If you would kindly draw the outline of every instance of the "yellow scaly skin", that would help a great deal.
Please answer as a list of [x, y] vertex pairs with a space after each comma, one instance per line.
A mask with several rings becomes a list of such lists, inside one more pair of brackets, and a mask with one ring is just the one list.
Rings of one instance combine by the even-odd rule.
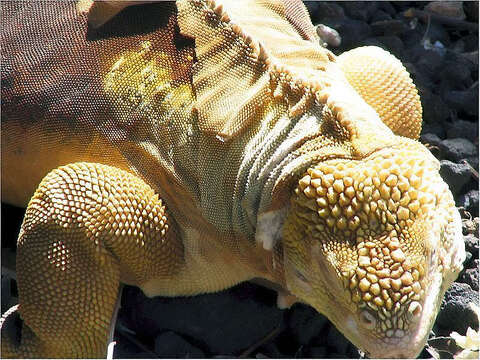
[[[311, 56], [313, 63], [297, 62], [298, 56], [284, 59], [288, 66], [279, 64], [284, 48], [275, 49], [278, 39], [270, 39], [269, 29], [252, 30], [260, 17], [238, 15], [240, 24], [261, 38], [272, 57], [242, 31], [213, 1], [180, 1], [180, 30], [196, 38], [198, 62], [216, 66], [215, 55], [223, 52], [222, 46], [212, 51], [213, 44], [236, 41], [230, 52], [243, 48], [251, 56], [245, 59], [235, 53], [231, 56], [240, 64], [227, 62], [225, 77], [228, 88], [235, 89], [235, 82], [228, 82], [228, 69], [235, 64], [241, 79], [253, 74], [256, 80], [266, 74], [255, 71], [268, 69], [273, 74], [256, 100], [246, 105], [247, 113], [266, 116], [227, 126], [202, 112], [202, 102], [195, 103], [199, 115], [189, 113], [193, 95], [204, 98], [212, 109], [220, 99], [210, 96], [209, 77], [199, 71], [193, 75], [193, 85], [174, 78], [167, 65], [172, 63], [171, 55], [158, 50], [150, 41], [141, 41], [108, 66], [102, 79], [105, 92], [128, 135], [135, 135], [136, 118], [123, 117], [132, 107], [161, 128], [162, 113], [168, 112], [176, 125], [192, 132], [192, 137], [172, 139], [189, 151], [178, 155], [178, 169], [165, 167], [167, 151], [146, 141], [140, 144], [109, 143], [94, 137], [85, 156], [74, 140], [58, 148], [74, 148], [52, 159], [52, 155], [28, 154], [29, 144], [20, 143], [1, 160], [13, 175], [16, 164], [32, 171], [32, 179], [45, 176], [38, 186], [19, 171], [17, 180], [2, 181], [9, 200], [17, 203], [37, 186], [28, 206], [19, 236], [17, 265], [20, 311], [24, 324], [19, 344], [2, 330], [2, 357], [104, 357], [120, 282], [138, 286], [148, 295], [189, 295], [220, 290], [246, 280], [263, 277], [279, 288], [279, 305], [301, 300], [324, 314], [356, 345], [372, 357], [415, 357], [421, 350], [434, 321], [444, 292], [457, 276], [465, 256], [460, 220], [450, 192], [438, 174], [439, 162], [416, 140], [421, 126], [421, 108], [416, 89], [401, 63], [383, 50], [371, 47], [352, 50], [337, 58], [320, 47], [294, 39], [293, 32], [283, 17], [275, 24], [291, 37], [282, 40], [301, 45], [299, 52]], [[271, 203], [264, 213], [257, 214], [256, 242], [243, 233], [234, 232], [208, 211], [216, 198], [208, 198], [212, 187], [220, 199], [230, 192], [231, 179], [221, 172], [235, 173], [239, 169], [221, 166], [226, 159], [235, 165], [238, 153], [217, 153], [217, 143], [201, 131], [217, 131], [233, 150], [246, 147], [241, 130], [263, 131], [275, 122], [307, 120], [307, 124], [320, 124], [319, 133], [284, 154], [307, 159], [278, 178], [270, 193]], [[204, 156], [218, 159], [213, 165], [208, 160], [203, 173], [186, 172], [181, 166], [190, 161], [190, 139]], [[2, 122], [2, 145], [11, 151], [8, 141], [20, 127]], [[189, 192], [196, 177], [208, 180], [200, 195]], [[158, 153], [165, 156], [153, 164], [141, 161]], [[189, 53], [178, 53], [182, 64], [191, 61]], [[209, 166], [214, 166], [221, 181], [212, 180]], [[224, 214], [229, 204], [222, 204], [214, 210]], [[49, 132], [39, 132], [31, 137], [48, 138]], [[304, 70], [306, 75], [296, 83], [293, 79]], [[269, 17], [282, 12], [274, 5]], [[166, 144], [175, 135], [165, 131]], [[308, 84], [308, 77], [318, 79], [318, 83]], [[225, 5], [235, 10], [237, 1]], [[254, 113], [250, 105], [263, 110]], [[246, 188], [247, 196], [256, 189]]]
[[299, 298], [327, 316], [352, 342], [361, 346], [369, 356], [409, 358], [416, 357], [425, 343], [438, 311], [444, 293], [458, 274], [464, 257], [460, 219], [451, 194], [438, 174], [439, 162], [420, 144], [403, 139], [402, 143], [390, 149], [383, 149], [360, 161], [330, 160], [309, 169], [299, 182], [292, 199], [290, 212], [283, 230], [286, 260], [285, 269], [288, 289]]

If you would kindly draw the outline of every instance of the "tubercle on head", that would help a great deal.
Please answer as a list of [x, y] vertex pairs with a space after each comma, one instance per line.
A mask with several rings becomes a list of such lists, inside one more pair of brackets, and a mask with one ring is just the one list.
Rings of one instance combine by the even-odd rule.
[[[351, 309], [355, 309], [358, 324], [375, 337], [380, 338], [387, 343], [399, 342], [418, 322], [422, 313], [422, 305], [427, 294], [430, 246], [425, 240], [425, 234], [430, 230], [428, 222], [443, 199], [443, 194], [447, 189], [438, 174], [435, 163], [424, 157], [425, 153], [406, 148], [402, 149], [379, 151], [363, 160], [328, 160], [311, 167], [300, 177], [292, 201], [293, 212], [289, 216], [284, 241], [295, 258], [295, 251], [302, 252], [305, 259], [312, 256], [300, 242], [306, 241], [318, 244], [320, 249], [317, 262], [326, 264], [332, 270], [330, 274], [344, 291], [338, 295]], [[303, 229], [303, 237], [288, 236], [298, 229]], [[303, 298], [309, 303], [316, 300]]]

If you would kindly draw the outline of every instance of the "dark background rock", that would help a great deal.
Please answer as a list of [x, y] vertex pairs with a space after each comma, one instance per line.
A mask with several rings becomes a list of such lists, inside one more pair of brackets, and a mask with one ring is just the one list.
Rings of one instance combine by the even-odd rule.
[[437, 318], [436, 327], [439, 329], [437, 335], [443, 333], [449, 334], [451, 331], [455, 331], [461, 334], [465, 334], [468, 327], [478, 330], [478, 320], [473, 310], [471, 309], [469, 304], [473, 302], [474, 304], [479, 305], [479, 297], [478, 292], [473, 290], [468, 284], [460, 283], [453, 283], [452, 287], [446, 292], [444, 300], [442, 302], [440, 311]]
[[446, 159], [450, 160], [454, 162], [458, 162], [463, 159], [473, 156], [478, 153], [478, 147], [473, 144], [472, 142], [467, 139], [463, 138], [444, 139], [439, 145], [439, 147]]
[[161, 358], [204, 358], [205, 354], [199, 349], [188, 342], [188, 341], [178, 334], [172, 331], [165, 331], [157, 336], [155, 339], [155, 346], [154, 344], [155, 353]]
[[448, 138], [465, 138], [474, 143], [478, 143], [478, 134], [479, 128], [478, 123], [462, 120], [459, 119], [453, 122], [446, 123], [446, 134]]
[[441, 160], [440, 165], [440, 174], [444, 180], [449, 186], [450, 189], [454, 195], [459, 194], [459, 193], [463, 186], [467, 184], [470, 180], [471, 176], [471, 171], [468, 165], [459, 163], [455, 163], [448, 160]]
[[459, 196], [457, 205], [462, 207], [466, 210], [471, 214], [477, 214], [479, 210], [479, 191], [477, 190], [471, 190], [466, 193]]
[[469, 268], [465, 270], [462, 274], [460, 274], [458, 282], [461, 282], [467, 284], [474, 290], [478, 292], [479, 290], [479, 262], [477, 258], [475, 261], [474, 259], [474, 267]]
[[322, 332], [323, 328], [327, 326], [329, 322], [324, 316], [319, 314], [310, 306], [298, 303], [294, 305], [289, 312], [288, 323], [293, 335], [300, 345], [308, 345], [317, 336]]
[[272, 291], [251, 283], [244, 283], [221, 292], [190, 297], [169, 298], [163, 297], [147, 298], [139, 289], [132, 287], [125, 287], [122, 299], [121, 315], [126, 326], [140, 337], [148, 340], [157, 337], [161, 332], [172, 331], [188, 338], [190, 342], [195, 339], [193, 344], [207, 354], [216, 354], [237, 355], [260, 340], [271, 332], [283, 322], [283, 312], [276, 308], [276, 294]]

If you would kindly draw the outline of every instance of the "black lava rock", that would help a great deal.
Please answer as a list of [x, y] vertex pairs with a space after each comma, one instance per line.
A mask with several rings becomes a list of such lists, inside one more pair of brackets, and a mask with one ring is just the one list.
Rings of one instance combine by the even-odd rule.
[[458, 162], [463, 159], [475, 156], [478, 152], [477, 148], [472, 142], [467, 139], [462, 138], [444, 139], [439, 145], [440, 149], [444, 155], [446, 159], [450, 160], [454, 162]]
[[341, 358], [352, 357], [351, 350], [349, 347], [350, 343], [339, 330], [335, 326], [331, 326], [327, 336], [327, 341], [328, 347], [333, 349], [333, 354], [328, 356], [334, 357], [335, 353], [339, 354]]
[[467, 1], [463, 2], [463, 8], [466, 15], [466, 19], [469, 21], [478, 23], [479, 19], [479, 5], [478, 1]]
[[390, 52], [397, 57], [400, 58], [402, 57], [404, 49], [404, 45], [401, 39], [397, 36], [379, 36], [374, 38], [370, 38], [370, 39], [375, 40], [381, 44], [379, 46], [386, 50]]
[[386, 36], [397, 35], [402, 34], [409, 30], [408, 25], [404, 21], [396, 19], [392, 19], [390, 20], [382, 20], [370, 23], [370, 25], [374, 35], [381, 36]]
[[426, 140], [422, 140], [423, 135], [434, 135], [439, 139], [438, 143], [440, 143], [441, 139], [445, 139], [446, 133], [445, 128], [443, 127], [441, 123], [428, 123], [424, 122], [422, 125], [422, 134], [420, 140], [421, 138], [422, 143], [428, 143], [430, 142]]
[[[423, 110], [423, 115], [424, 123], [442, 123], [449, 118], [451, 111], [441, 98], [439, 95], [434, 94], [429, 90], [424, 90], [420, 93]], [[417, 86], [421, 85], [415, 79]], [[428, 83], [426, 84], [423, 85], [429, 85]], [[433, 83], [431, 86], [434, 87]]]
[[377, 9], [377, 11], [372, 15], [371, 19], [370, 19], [372, 23], [379, 21], [384, 21], [393, 19], [392, 18], [392, 16], [388, 13], [383, 10], [379, 9]]
[[459, 66], [457, 63], [449, 62], [445, 64], [444, 71], [446, 72], [443, 76], [443, 80], [448, 82], [448, 85], [444, 84], [442, 85], [457, 89], [463, 89], [467, 84], [471, 84], [471, 80], [472, 74], [469, 68], [465, 66]]
[[454, 195], [459, 193], [464, 185], [470, 181], [471, 175], [471, 171], [468, 165], [461, 163], [455, 163], [448, 160], [441, 160], [440, 165], [440, 174], [444, 180], [449, 186], [450, 189]]
[[431, 133], [425, 133], [420, 136], [420, 140], [422, 143], [431, 145], [435, 146], [439, 146], [442, 140], [435, 134]]
[[341, 19], [345, 18], [344, 9], [339, 5], [333, 2], [327, 1], [306, 1], [305, 4], [312, 18], [313, 24], [322, 23], [327, 24], [334, 19]]
[[353, 1], [351, 2], [341, 2], [346, 14], [351, 18], [367, 22], [376, 11], [379, 4], [375, 2], [361, 1]]
[[432, 49], [425, 49], [425, 47], [420, 44], [417, 44], [407, 50], [405, 55], [409, 54], [410, 61], [414, 62], [419, 72], [426, 76], [435, 82], [438, 81], [440, 75], [439, 71], [444, 64], [444, 56], [442, 52]]
[[473, 234], [468, 234], [464, 236], [465, 248], [466, 250], [475, 255], [477, 259], [479, 255], [479, 241], [478, 237]]
[[455, 120], [454, 122], [446, 124], [447, 131], [446, 132], [448, 138], [465, 138], [473, 142], [478, 141], [478, 136], [479, 124], [474, 122], [462, 120]]
[[453, 90], [445, 92], [443, 99], [447, 105], [458, 111], [460, 114], [464, 114], [474, 116], [478, 116], [478, 105], [479, 101], [478, 88], [478, 82], [477, 85], [466, 90], [461, 91]]
[[466, 269], [462, 274], [459, 279], [459, 282], [461, 282], [469, 285], [473, 290], [478, 291], [479, 289], [479, 260], [477, 259], [473, 261], [475, 266], [472, 268]]
[[365, 39], [371, 36], [372, 32], [370, 26], [366, 23], [362, 21], [358, 20], [345, 18], [341, 20], [336, 21], [330, 24], [334, 29], [338, 31], [342, 38], [342, 42], [341, 47], [345, 51], [357, 46], [353, 46], [359, 43]]
[[272, 291], [251, 283], [244, 283], [222, 292], [191, 297], [169, 298], [161, 297], [147, 298], [138, 289], [130, 287], [125, 288], [121, 312], [124, 312], [126, 325], [142, 337], [155, 338], [158, 334], [167, 330], [173, 331], [189, 339], [195, 339], [199, 344], [203, 344], [202, 349], [208, 353], [233, 355], [239, 353], [264, 337], [276, 328], [283, 321], [283, 312], [276, 308], [276, 294]]
[[289, 327], [291, 328], [293, 335], [300, 345], [308, 345], [312, 340], [314, 338], [319, 335], [324, 327], [328, 324], [328, 320], [311, 307], [300, 303], [293, 305], [289, 312], [288, 321]]
[[394, 17], [397, 13], [396, 9], [393, 7], [389, 1], [380, 1], [382, 2], [378, 2], [378, 9], [383, 11], [390, 15], [390, 16]]
[[[315, 358], [325, 358], [329, 357], [328, 351], [326, 347], [324, 346], [313, 346], [315, 347], [310, 347], [306, 352], [306, 357]], [[328, 357], [327, 355], [328, 353]]]
[[472, 302], [478, 306], [479, 302], [479, 298], [478, 293], [471, 288], [468, 284], [454, 282], [450, 288], [446, 293], [441, 305], [440, 311], [437, 320], [437, 325], [441, 328], [448, 329], [448, 331], [455, 331], [461, 334], [465, 334], [468, 327], [478, 329], [478, 320], [473, 310], [471, 309], [469, 304]]
[[461, 194], [458, 199], [458, 205], [462, 207], [471, 214], [478, 214], [479, 208], [479, 191], [477, 190], [471, 190], [464, 194]]
[[160, 358], [204, 358], [205, 354], [200, 349], [196, 347], [191, 344], [181, 336], [176, 333], [172, 331], [167, 331], [158, 335], [155, 340], [155, 350], [156, 354], [158, 354]]

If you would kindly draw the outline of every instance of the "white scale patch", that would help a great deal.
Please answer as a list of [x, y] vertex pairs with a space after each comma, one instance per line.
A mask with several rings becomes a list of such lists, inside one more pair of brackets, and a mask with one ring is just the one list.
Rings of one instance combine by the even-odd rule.
[[271, 251], [276, 244], [281, 238], [282, 234], [282, 230], [283, 224], [285, 220], [286, 214], [286, 208], [281, 208], [283, 209], [263, 213], [258, 216], [257, 226], [256, 231], [255, 238], [258, 243], [262, 243], [265, 250], [269, 250]]

